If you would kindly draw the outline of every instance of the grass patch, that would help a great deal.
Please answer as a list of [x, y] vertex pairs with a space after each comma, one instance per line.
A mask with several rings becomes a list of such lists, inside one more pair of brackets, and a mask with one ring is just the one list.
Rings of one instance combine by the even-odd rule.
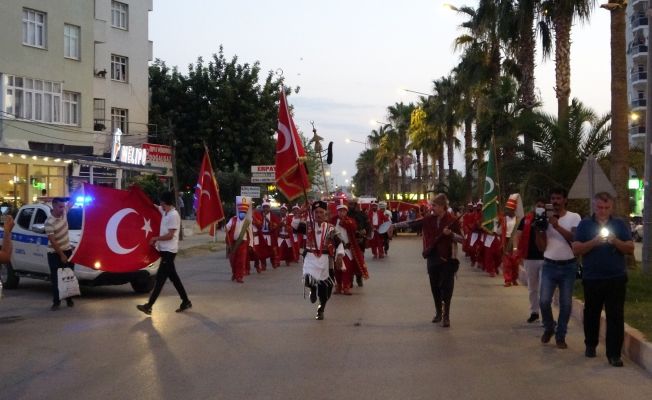
[[[652, 274], [643, 274], [640, 262], [636, 262], [636, 267], [628, 269], [628, 279], [625, 306], [625, 322], [643, 333], [649, 342], [652, 338]], [[576, 281], [574, 292], [575, 297], [581, 300], [585, 299], [582, 288], [581, 281]]]

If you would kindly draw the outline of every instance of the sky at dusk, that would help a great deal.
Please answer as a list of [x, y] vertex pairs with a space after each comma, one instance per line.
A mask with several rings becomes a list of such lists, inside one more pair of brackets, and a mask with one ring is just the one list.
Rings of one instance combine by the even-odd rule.
[[[240, 63], [253, 63], [259, 61], [263, 72], [282, 70], [287, 85], [300, 88], [300, 92], [289, 97], [297, 127], [307, 136], [311, 135], [310, 120], [314, 122], [320, 136], [334, 143], [335, 152], [332, 170], [338, 184], [355, 172], [355, 159], [365, 145], [355, 142], [345, 143], [346, 137], [363, 143], [371, 130], [379, 127], [369, 121], [387, 121], [387, 107], [398, 102], [417, 102], [420, 96], [400, 89], [431, 93], [433, 80], [448, 74], [458, 62], [460, 55], [453, 50], [453, 40], [463, 32], [457, 28], [466, 18], [442, 6], [445, 2], [437, 0], [335, 0], [325, 1], [303, 0], [184, 0], [156, 0], [150, 18], [149, 37], [154, 43], [154, 57], [165, 61], [168, 66], [178, 66], [180, 72], [187, 73], [187, 66], [201, 56], [207, 61], [223, 45], [227, 60], [237, 54]], [[572, 33], [572, 97], [576, 97], [600, 114], [608, 112], [610, 108], [609, 12], [595, 7], [590, 23], [574, 25]], [[554, 94], [554, 64], [552, 60], [542, 61], [540, 51], [537, 56], [536, 83], [545, 111], [556, 114], [556, 100]], [[476, 7], [477, 1], [448, 1], [455, 6], [467, 5]], [[456, 168], [463, 171], [462, 155], [456, 155]]]

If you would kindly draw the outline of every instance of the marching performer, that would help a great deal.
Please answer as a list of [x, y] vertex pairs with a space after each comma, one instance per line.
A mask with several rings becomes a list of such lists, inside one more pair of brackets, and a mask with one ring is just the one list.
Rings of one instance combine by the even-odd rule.
[[277, 245], [278, 250], [277, 253], [278, 258], [276, 262], [278, 266], [281, 260], [284, 261], [287, 267], [292, 262], [298, 261], [298, 257], [295, 257], [293, 231], [291, 225], [293, 219], [291, 215], [288, 215], [288, 208], [284, 203], [280, 208], [280, 212], [278, 232]]
[[348, 208], [344, 199], [340, 199], [337, 208], [337, 215], [333, 220], [337, 234], [343, 245], [345, 250], [345, 254], [343, 258], [343, 268], [334, 270], [337, 283], [336, 294], [351, 295], [350, 289], [352, 288], [353, 275], [359, 272], [364, 279], [368, 279], [369, 275], [364, 259], [364, 255], [360, 249], [356, 238], [357, 224], [355, 220], [348, 216]]
[[[388, 256], [389, 244], [391, 239], [390, 232], [387, 231], [380, 234], [382, 238], [384, 254]], [[387, 203], [382, 200], [379, 204], [380, 211], [385, 215], [387, 221], [392, 221], [392, 212], [387, 209]], [[393, 222], [399, 222], [398, 220]]]
[[279, 219], [271, 214], [271, 205], [266, 197], [263, 201], [261, 212], [255, 213], [253, 217], [254, 233], [254, 246], [257, 258], [260, 263], [260, 269], [266, 271], [266, 260], [269, 258], [274, 268], [278, 267], [276, 256], [278, 250], [277, 239], [277, 230], [279, 223]]
[[502, 265], [504, 280], [504, 286], [506, 287], [518, 285], [518, 278], [520, 259], [514, 241], [515, 234], [520, 221], [524, 215], [523, 208], [519, 194], [516, 193], [509, 196], [505, 208], [505, 214], [503, 226], [501, 226], [501, 232], [504, 244], [503, 249]]
[[236, 196], [236, 200], [237, 216], [233, 216], [226, 225], [226, 235], [227, 253], [232, 271], [232, 281], [243, 283], [243, 279], [246, 272], [248, 272], [250, 254], [253, 253], [253, 235], [251, 215], [249, 211], [251, 202], [247, 197], [241, 196]]
[[323, 201], [316, 201], [311, 205], [313, 217], [308, 222], [301, 222], [295, 227], [300, 232], [306, 232], [306, 241], [303, 253], [303, 275], [305, 287], [310, 288], [310, 301], [314, 304], [319, 298], [319, 305], [317, 311], [316, 320], [323, 320], [325, 307], [331, 295], [334, 284], [334, 268], [341, 268], [345, 252], [344, 248], [336, 234], [335, 227], [327, 222], [327, 203]]
[[374, 202], [371, 206], [371, 209], [368, 214], [368, 218], [371, 226], [372, 231], [370, 235], [369, 242], [369, 246], [371, 249], [373, 254], [373, 258], [384, 258], [384, 244], [382, 235], [378, 231], [380, 225], [389, 220], [383, 211], [378, 210], [378, 203]]

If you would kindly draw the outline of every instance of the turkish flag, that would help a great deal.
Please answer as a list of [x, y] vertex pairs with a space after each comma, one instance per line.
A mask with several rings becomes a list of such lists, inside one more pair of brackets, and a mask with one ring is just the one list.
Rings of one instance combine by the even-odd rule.
[[160, 257], [158, 251], [149, 244], [150, 239], [159, 234], [162, 215], [160, 211], [140, 188], [135, 186], [127, 190], [121, 190], [88, 184], [83, 185], [84, 197], [88, 201], [84, 206], [82, 232], [80, 241], [71, 258], [72, 262], [92, 268], [110, 272], [129, 272], [138, 270], [148, 266]]
[[208, 226], [224, 219], [224, 213], [217, 183], [214, 177], [209, 155], [206, 149], [199, 174], [194, 197], [194, 205], [196, 212], [196, 220], [199, 226], [202, 230]]
[[277, 187], [285, 196], [290, 202], [305, 192], [310, 186], [308, 175], [305, 165], [306, 159], [306, 154], [288, 108], [284, 89], [281, 86], [280, 95], [280, 100], [278, 117], [277, 138], [275, 168], [275, 178]]

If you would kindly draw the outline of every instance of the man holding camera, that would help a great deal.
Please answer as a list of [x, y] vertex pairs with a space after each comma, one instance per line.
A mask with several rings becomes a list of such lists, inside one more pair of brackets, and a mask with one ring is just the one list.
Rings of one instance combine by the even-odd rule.
[[[565, 338], [572, 307], [572, 294], [577, 271], [577, 262], [571, 247], [574, 231], [582, 218], [578, 214], [567, 210], [567, 191], [561, 187], [551, 190], [550, 199], [552, 206], [552, 215], [539, 214], [535, 217], [536, 237], [537, 246], [543, 253], [544, 258], [541, 277], [540, 306], [544, 328], [544, 332], [541, 338], [541, 343], [548, 343], [554, 334], [558, 349], [567, 349]], [[559, 314], [556, 326], [552, 311], [552, 301], [554, 290], [559, 287]]]
[[576, 255], [583, 257], [583, 284], [585, 299], [584, 313], [585, 355], [590, 358], [596, 357], [596, 350], [599, 340], [600, 319], [603, 306], [606, 314], [606, 354], [609, 364], [615, 367], [622, 367], [621, 353], [624, 337], [624, 305], [627, 279], [625, 254], [633, 254], [634, 246], [629, 227], [623, 220], [612, 217], [614, 199], [609, 193], [601, 192], [594, 196], [594, 215], [581, 221], [578, 227], [573, 244], [573, 250]]

